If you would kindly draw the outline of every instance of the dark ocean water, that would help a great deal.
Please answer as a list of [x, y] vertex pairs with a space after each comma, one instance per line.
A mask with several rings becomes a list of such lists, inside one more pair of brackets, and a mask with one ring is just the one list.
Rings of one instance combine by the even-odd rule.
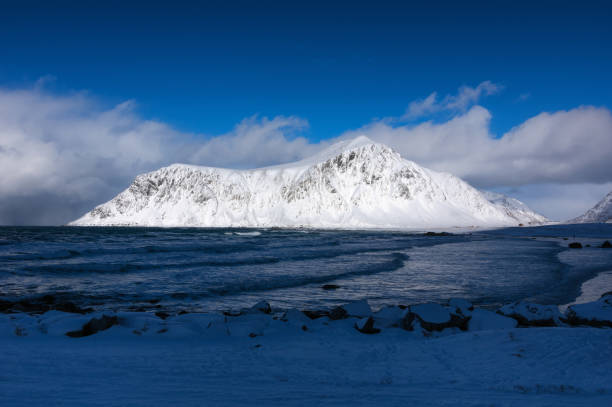
[[[531, 299], [546, 303], [566, 303], [578, 296], [581, 283], [601, 271], [612, 270], [612, 251], [595, 247], [606, 239], [612, 239], [612, 225], [562, 225], [533, 228], [515, 228], [449, 236], [427, 236], [405, 232], [254, 229], [11, 227], [0, 227], [0, 299], [30, 299], [49, 294], [81, 305], [124, 310], [157, 306], [171, 310], [210, 311], [234, 309], [249, 306], [263, 298], [276, 307], [322, 308], [366, 297], [373, 306], [447, 300], [452, 297], [462, 297], [483, 305], [495, 305], [521, 299]], [[576, 239], [594, 246], [568, 252], [567, 243]], [[337, 284], [339, 289], [330, 291], [321, 289], [322, 284]]]

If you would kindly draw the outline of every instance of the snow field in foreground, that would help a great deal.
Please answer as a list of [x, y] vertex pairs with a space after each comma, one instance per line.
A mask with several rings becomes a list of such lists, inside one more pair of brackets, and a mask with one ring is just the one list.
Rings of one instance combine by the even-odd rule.
[[[470, 310], [470, 303], [454, 300], [448, 308], [433, 304], [415, 307], [411, 327], [398, 326], [412, 308], [388, 307], [373, 313], [365, 301], [348, 304], [341, 312], [313, 319], [296, 310], [271, 315], [263, 302], [237, 316], [209, 314], [186, 314], [162, 318], [148, 313], [114, 313], [118, 324], [87, 337], [69, 338], [64, 333], [78, 330], [94, 318], [101, 318], [103, 313], [83, 315], [51, 311], [41, 315], [0, 314], [1, 371], [0, 378], [0, 405], [306, 405], [586, 405], [610, 405], [612, 401], [612, 329], [584, 327], [515, 328], [517, 320], [481, 309]], [[454, 312], [471, 316], [465, 332], [456, 327], [427, 332], [418, 321], [446, 324]], [[381, 331], [376, 334], [365, 334], [354, 329], [370, 316]], [[508, 312], [546, 312], [532, 304], [517, 303]], [[587, 308], [605, 309], [601, 299]]]

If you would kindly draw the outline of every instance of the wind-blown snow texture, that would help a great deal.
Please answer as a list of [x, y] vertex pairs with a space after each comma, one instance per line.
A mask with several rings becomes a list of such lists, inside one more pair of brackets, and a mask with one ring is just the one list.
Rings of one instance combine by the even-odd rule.
[[592, 208], [584, 214], [567, 222], [569, 223], [593, 223], [612, 222], [612, 192], [610, 192], [600, 201]]
[[536, 218], [530, 213], [526, 214], [523, 207], [489, 202], [480, 192], [453, 175], [431, 171], [405, 159], [388, 147], [373, 142], [364, 136], [341, 142], [310, 158], [296, 163], [250, 170], [236, 170], [176, 164], [137, 177], [130, 187], [108, 202], [97, 207], [76, 221], [71, 225], [182, 226], [219, 227], [356, 227], [420, 228], [425, 227], [504, 226], [533, 222]]

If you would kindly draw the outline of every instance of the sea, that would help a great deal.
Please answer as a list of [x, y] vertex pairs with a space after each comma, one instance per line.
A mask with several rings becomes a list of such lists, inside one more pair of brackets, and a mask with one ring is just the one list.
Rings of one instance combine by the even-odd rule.
[[[606, 240], [612, 241], [612, 224], [584, 224], [461, 231], [449, 234], [380, 230], [333, 230], [293, 229], [61, 227], [0, 227], [0, 299], [10, 301], [35, 299], [47, 295], [85, 307], [123, 311], [167, 310], [173, 312], [211, 312], [240, 310], [266, 299], [274, 309], [324, 309], [351, 301], [366, 299], [374, 309], [389, 305], [447, 301], [451, 298], [463, 298], [483, 307], [494, 307], [514, 301], [526, 300], [547, 304], [567, 304], [579, 297], [584, 283], [612, 270], [612, 250], [599, 247]], [[569, 249], [568, 244], [580, 241], [583, 249]], [[610, 291], [612, 286], [597, 289]]]

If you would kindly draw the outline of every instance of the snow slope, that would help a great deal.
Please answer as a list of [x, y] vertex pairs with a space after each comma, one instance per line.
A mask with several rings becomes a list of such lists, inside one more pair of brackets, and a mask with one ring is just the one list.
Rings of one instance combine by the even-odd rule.
[[387, 146], [373, 142], [364, 136], [340, 142], [312, 157], [295, 163], [250, 170], [236, 170], [177, 164], [138, 176], [127, 190], [71, 223], [77, 225], [173, 226], [226, 227], [347, 227], [351, 228], [374, 227], [406, 228], [516, 225], [518, 221], [505, 210], [485, 199], [480, 192], [453, 175], [431, 171], [403, 158]]
[[586, 213], [578, 217], [568, 221], [568, 223], [599, 223], [612, 222], [612, 192], [610, 192], [600, 201], [592, 208], [587, 211]]
[[501, 194], [489, 191], [485, 191], [481, 190], [481, 192], [485, 198], [495, 205], [509, 216], [515, 219], [517, 223], [521, 223], [525, 225], [539, 225], [551, 222], [549, 219], [542, 215], [535, 212], [522, 202], [517, 199]]

